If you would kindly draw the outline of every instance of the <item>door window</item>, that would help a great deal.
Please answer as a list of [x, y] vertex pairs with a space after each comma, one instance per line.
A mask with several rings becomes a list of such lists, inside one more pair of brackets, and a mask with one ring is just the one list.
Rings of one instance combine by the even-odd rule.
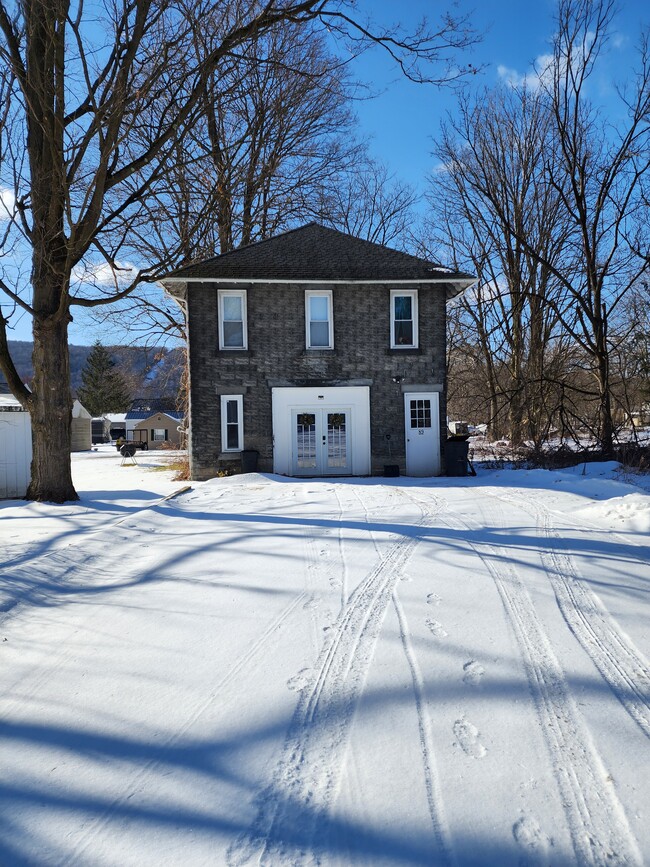
[[297, 465], [299, 469], [303, 469], [316, 468], [317, 464], [316, 455], [316, 418], [315, 413], [304, 412], [297, 415], [296, 420], [296, 455]]
[[328, 413], [327, 418], [327, 466], [330, 468], [343, 468], [347, 466], [347, 446], [346, 423], [346, 414], [340, 412], [336, 413]]
[[310, 408], [294, 413], [294, 473], [301, 474], [325, 475], [329, 473], [343, 475], [351, 470], [350, 449], [348, 439], [349, 413], [345, 411], [331, 411], [324, 408]]
[[412, 429], [423, 428], [431, 428], [431, 401], [428, 399], [416, 399], [410, 401], [410, 417], [411, 421], [410, 425]]

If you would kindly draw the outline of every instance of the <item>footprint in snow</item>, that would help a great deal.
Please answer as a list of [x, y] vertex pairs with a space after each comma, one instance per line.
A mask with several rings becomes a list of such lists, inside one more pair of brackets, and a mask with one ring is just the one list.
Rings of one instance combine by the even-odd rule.
[[543, 867], [549, 863], [549, 847], [553, 845], [553, 840], [544, 834], [538, 822], [533, 816], [524, 815], [513, 825], [512, 832], [513, 836], [522, 851], [519, 861], [520, 867]]
[[462, 749], [465, 754], [473, 758], [482, 758], [487, 754], [487, 750], [479, 740], [479, 731], [464, 715], [453, 724], [453, 730], [457, 740], [454, 745]]
[[312, 597], [306, 601], [303, 606], [303, 610], [311, 610], [315, 609], [319, 606], [320, 602], [320, 597]]
[[433, 635], [437, 638], [442, 638], [447, 637], [448, 633], [444, 629], [441, 623], [433, 619], [427, 619], [426, 624], [429, 629]]
[[480, 684], [485, 673], [484, 667], [479, 663], [473, 660], [470, 660], [463, 665], [464, 676], [463, 677], [463, 682], [468, 685], [473, 686], [477, 686]]
[[293, 691], [299, 692], [306, 688], [309, 683], [309, 678], [311, 673], [310, 669], [306, 668], [301, 670], [287, 681], [287, 687]]
[[439, 606], [442, 600], [440, 596], [435, 593], [430, 593], [427, 597], [427, 604]]

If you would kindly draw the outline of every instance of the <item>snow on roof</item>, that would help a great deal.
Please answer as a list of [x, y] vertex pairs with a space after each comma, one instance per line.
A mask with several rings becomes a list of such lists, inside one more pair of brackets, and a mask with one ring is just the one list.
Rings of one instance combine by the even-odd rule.
[[19, 401], [11, 394], [0, 394], [0, 411], [13, 411], [18, 412], [25, 411]]

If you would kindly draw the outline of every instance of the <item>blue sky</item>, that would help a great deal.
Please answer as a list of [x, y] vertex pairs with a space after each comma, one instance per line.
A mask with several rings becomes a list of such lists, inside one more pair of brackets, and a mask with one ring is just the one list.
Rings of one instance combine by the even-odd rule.
[[[455, 97], [452, 89], [412, 83], [404, 78], [385, 52], [375, 48], [356, 61], [353, 72], [356, 77], [371, 84], [376, 97], [358, 102], [356, 108], [362, 136], [369, 137], [372, 154], [386, 163], [396, 176], [422, 191], [436, 161], [431, 155], [433, 139], [446, 112], [454, 110]], [[483, 34], [483, 40], [466, 59], [477, 67], [485, 65], [484, 72], [471, 78], [471, 86], [481, 87], [495, 84], [505, 73], [521, 75], [529, 71], [534, 60], [548, 51], [553, 27], [554, 2], [547, 0], [525, 3], [520, 0], [484, 0], [473, 3], [464, 1], [458, 3], [459, 11], [472, 11], [473, 26]], [[628, 0], [621, 3], [611, 43], [612, 51], [604, 60], [593, 82], [592, 98], [607, 107], [614, 93], [614, 86], [630, 75], [634, 46], [641, 22], [650, 20], [645, 0]], [[426, 15], [433, 21], [441, 9], [452, 9], [451, 4], [437, 0], [359, 0], [360, 13], [369, 12], [379, 23], [389, 25], [401, 20], [404, 25], [415, 25]], [[98, 338], [107, 343], [111, 341], [105, 325], [100, 327], [84, 320], [80, 311], [70, 328], [71, 343], [88, 345]], [[25, 316], [9, 337], [24, 340], [31, 339], [29, 319]]]
[[[420, 189], [436, 162], [431, 155], [432, 141], [446, 112], [454, 110], [455, 98], [453, 90], [412, 83], [402, 77], [385, 53], [377, 49], [357, 62], [360, 77], [373, 82], [380, 95], [374, 100], [357, 104], [357, 110], [362, 130], [372, 138], [371, 147], [374, 155], [387, 162], [400, 177]], [[471, 51], [470, 60], [474, 67], [486, 66], [482, 73], [471, 78], [470, 84], [479, 88], [496, 84], [508, 72], [521, 75], [527, 72], [536, 58], [548, 52], [556, 4], [550, 0], [485, 0], [474, 3], [462, 1], [458, 9], [474, 10], [472, 20], [476, 29], [483, 34], [482, 42]], [[633, 58], [632, 50], [642, 21], [650, 22], [650, 7], [645, 0], [629, 0], [620, 4], [611, 41], [611, 53], [605, 58], [593, 83], [592, 99], [607, 106], [614, 94], [614, 85], [629, 76]], [[363, 5], [369, 8], [378, 21], [389, 24], [397, 18], [405, 23], [416, 23], [425, 15], [435, 22], [435, 10], [446, 7], [436, 0], [364, 0]]]

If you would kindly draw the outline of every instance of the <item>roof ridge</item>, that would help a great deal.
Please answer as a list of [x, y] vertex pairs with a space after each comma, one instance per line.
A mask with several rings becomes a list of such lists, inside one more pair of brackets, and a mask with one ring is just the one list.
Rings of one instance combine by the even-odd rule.
[[264, 238], [241, 245], [232, 249], [196, 263], [190, 263], [172, 271], [165, 277], [171, 277], [186, 268], [193, 267], [198, 264], [205, 265], [222, 260], [232, 255], [246, 250], [252, 247], [259, 246], [298, 231], [314, 226], [325, 227], [315, 221], [311, 221], [305, 224], [288, 229], [268, 237]]

